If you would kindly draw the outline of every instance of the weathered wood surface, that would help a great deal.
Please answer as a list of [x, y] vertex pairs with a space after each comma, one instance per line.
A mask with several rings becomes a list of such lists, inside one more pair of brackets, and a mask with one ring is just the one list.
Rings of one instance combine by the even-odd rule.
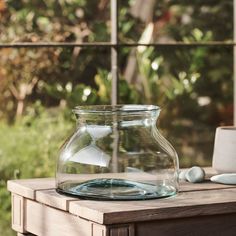
[[[8, 181], [8, 189], [9, 191], [30, 199], [36, 199], [36, 196], [38, 192], [42, 192], [47, 193], [47, 189], [49, 194], [49, 195], [60, 196], [64, 196], [59, 194], [53, 193], [50, 191], [55, 190], [55, 179], [53, 178], [42, 178], [40, 179], [28, 179], [12, 180]], [[209, 180], [207, 180], [202, 183], [198, 183], [180, 182], [180, 187], [179, 192], [195, 191], [221, 189], [236, 188], [236, 186], [234, 185], [227, 185], [215, 183], [213, 183]]]
[[135, 233], [135, 229], [134, 225], [130, 224], [132, 225], [123, 225], [115, 226], [108, 228], [108, 232], [107, 230], [109, 236], [133, 236], [137, 235]]
[[[24, 197], [31, 199], [36, 199], [36, 192], [44, 192], [41, 190], [49, 190], [49, 197], [56, 196], [60, 196], [51, 192], [52, 189], [55, 189], [55, 179], [53, 178], [39, 178], [37, 179], [28, 179], [12, 180], [8, 181], [8, 190]], [[185, 182], [180, 182], [180, 192], [193, 191], [207, 190], [212, 189], [218, 189], [235, 188], [235, 186], [231, 185], [226, 185], [214, 183], [210, 182], [209, 178], [214, 174], [215, 174], [215, 171], [211, 168], [205, 168], [206, 174], [207, 174], [207, 178], [205, 182], [203, 183], [194, 183], [196, 184]], [[87, 181], [85, 180], [91, 179], [91, 175], [80, 175], [76, 175], [75, 179], [79, 179], [78, 178], [82, 181]], [[145, 176], [146, 179], [151, 178], [149, 179], [153, 178], [153, 175], [145, 174], [143, 177]], [[92, 174], [93, 178], [100, 177], [100, 175], [93, 175]], [[65, 198], [66, 202], [69, 198]], [[45, 194], [48, 191], [44, 191]], [[140, 176], [140, 174], [137, 175]]]
[[7, 186], [9, 191], [17, 194], [30, 199], [35, 199], [35, 194], [36, 190], [40, 190], [51, 189], [55, 188], [55, 179], [53, 178], [36, 178], [34, 179], [28, 179], [12, 180], [8, 181], [8, 182]]
[[236, 236], [236, 222], [235, 224], [236, 217], [236, 213], [232, 214], [225, 215], [202, 216], [199, 216], [187, 218], [162, 220], [157, 221], [145, 222], [140, 222], [136, 224], [135, 232], [135, 236], [159, 236], [157, 235], [164, 236], [213, 236]]
[[37, 201], [46, 205], [48, 205], [55, 208], [66, 211], [69, 211], [69, 203], [72, 201], [78, 201], [78, 198], [75, 198], [63, 195], [57, 193], [55, 189], [48, 189], [50, 190], [46, 190], [36, 191], [35, 197], [36, 201]]
[[[207, 180], [203, 183], [198, 183], [196, 184], [184, 182], [180, 182], [180, 192], [177, 196], [169, 198], [143, 201], [101, 201], [81, 200], [77, 198], [69, 197], [58, 194], [55, 190], [55, 180], [52, 178], [48, 178], [44, 179], [18, 180], [8, 181], [8, 189], [12, 192], [29, 199], [35, 200], [41, 203], [64, 211], [68, 211], [74, 215], [102, 224], [107, 224], [124, 223], [141, 221], [160, 220], [172, 218], [190, 217], [198, 215], [207, 215], [233, 213], [236, 213], [236, 186], [232, 185], [225, 185], [213, 183]], [[207, 168], [206, 170], [208, 178], [215, 173], [211, 168]], [[82, 176], [83, 180], [86, 176]]]
[[25, 214], [25, 222], [24, 227], [25, 231], [32, 233], [36, 235], [45, 236], [67, 236], [65, 235], [76, 236], [80, 235], [83, 236], [106, 236], [106, 227], [101, 225], [97, 225], [96, 223], [80, 218], [65, 211], [61, 211], [51, 207], [48, 207], [38, 202], [27, 199], [26, 201]]
[[12, 228], [16, 231], [21, 233], [25, 233], [24, 226], [24, 215], [25, 203], [25, 199], [21, 196], [13, 193], [11, 197], [12, 209]]
[[218, 190], [205, 191], [185, 192], [179, 194], [175, 197], [155, 200], [142, 201], [138, 202], [137, 201], [117, 202], [106, 201], [99, 204], [95, 201], [74, 201], [70, 203], [69, 210], [72, 214], [78, 215], [99, 223], [104, 224], [124, 223], [129, 222], [146, 221], [158, 219], [166, 219], [188, 217], [199, 215], [207, 215], [231, 213], [236, 212], [236, 189], [225, 189], [220, 191]]

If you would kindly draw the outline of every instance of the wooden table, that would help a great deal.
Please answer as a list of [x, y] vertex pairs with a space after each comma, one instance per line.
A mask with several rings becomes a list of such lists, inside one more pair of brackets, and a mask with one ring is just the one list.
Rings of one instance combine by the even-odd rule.
[[[162, 199], [141, 201], [100, 201], [82, 200], [58, 194], [55, 190], [55, 180], [52, 178], [41, 179], [12, 180], [8, 182], [8, 188], [12, 195], [12, 228], [20, 235], [25, 235], [32, 234], [44, 236], [135, 236], [159, 235], [164, 236], [172, 235], [176, 236], [181, 235], [215, 235], [236, 235], [236, 186], [224, 185], [212, 183], [208, 180], [203, 183], [194, 184], [185, 182], [180, 183], [180, 193], [174, 197]], [[209, 177], [212, 173], [212, 169], [206, 168]]]

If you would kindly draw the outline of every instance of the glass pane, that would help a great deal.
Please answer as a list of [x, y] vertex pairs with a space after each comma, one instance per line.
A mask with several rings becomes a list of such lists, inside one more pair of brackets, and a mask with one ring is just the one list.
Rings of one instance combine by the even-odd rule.
[[59, 106], [63, 104], [70, 109], [76, 105], [101, 103], [110, 104], [110, 85], [111, 81], [110, 70], [110, 50], [106, 48], [96, 49], [82, 49], [77, 47], [75, 48], [39, 48], [35, 49], [21, 48], [20, 49], [8, 48], [0, 50], [0, 98], [1, 102], [0, 117], [12, 120], [17, 116], [22, 116], [26, 111], [28, 106], [32, 106], [39, 101], [44, 108]]
[[[162, 109], [159, 120], [158, 125], [164, 134], [177, 150], [180, 158], [180, 162], [181, 166], [190, 166], [194, 164], [203, 165], [210, 165], [212, 156], [215, 128], [221, 125], [232, 125], [233, 121], [233, 47], [187, 47], [183, 48], [175, 47], [146, 47], [140, 46], [136, 48], [122, 48], [119, 63], [123, 80], [126, 81], [133, 92], [136, 103], [150, 104], [159, 105]], [[119, 94], [122, 94], [122, 89]]]
[[0, 235], [12, 235], [10, 231], [10, 219], [11, 199], [6, 184], [8, 179], [43, 177], [55, 176], [56, 159], [60, 147], [66, 139], [75, 129], [75, 122], [71, 110], [75, 105], [96, 104], [110, 104], [110, 85], [111, 81], [110, 70], [110, 49], [52, 48], [22, 49], [10, 48], [0, 49], [0, 50], [0, 180], [0, 191], [4, 204], [0, 206]]
[[13, 0], [7, 1], [0, 1], [0, 19], [1, 23], [0, 28], [0, 42], [41, 42], [39, 41], [48, 42], [75, 42], [79, 43], [84, 42], [99, 42], [110, 41], [110, 30], [109, 26], [110, 16], [110, 6], [109, 1], [95, 0], [97, 1], [73, 0], [65, 0], [57, 1], [53, 0], [45, 1], [35, 1], [27, 0], [23, 1]]
[[177, 41], [186, 42], [226, 41], [233, 41], [233, 0], [224, 1], [218, 0], [205, 1], [201, 0], [190, 1], [184, 0], [149, 0], [145, 1], [141, 0], [132, 0], [128, 1], [124, 0], [119, 0], [119, 32], [119, 40], [124, 43], [138, 42], [147, 43], [153, 42], [160, 43], [172, 43]]

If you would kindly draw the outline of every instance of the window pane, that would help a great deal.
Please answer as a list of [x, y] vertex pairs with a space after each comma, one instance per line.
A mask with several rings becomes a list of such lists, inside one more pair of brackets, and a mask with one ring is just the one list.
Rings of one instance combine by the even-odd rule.
[[45, 1], [34, 1], [28, 0], [24, 1], [12, 0], [7, 1], [1, 1], [0, 10], [0, 19], [1, 23], [0, 28], [0, 42], [38, 42], [42, 41], [47, 42], [75, 42], [79, 43], [83, 42], [110, 41], [110, 30], [109, 26], [110, 16], [110, 8], [109, 1], [95, 0], [97, 1], [73, 0], [68, 1], [66, 0], [57, 1], [53, 0]]
[[70, 110], [77, 105], [103, 103], [110, 104], [110, 85], [111, 81], [110, 72], [110, 50], [105, 48], [97, 49], [83, 49], [77, 48], [43, 48], [31, 49], [25, 48], [17, 49], [9, 48], [0, 50], [0, 103], [1, 108], [0, 117], [10, 120], [27, 112], [28, 107], [34, 106], [37, 102], [46, 108], [64, 106]]
[[233, 0], [224, 1], [218, 0], [212, 0], [208, 1], [200, 0], [189, 1], [185, 0], [158, 0], [160, 1], [150, 0], [145, 1], [141, 0], [132, 0], [128, 1], [124, 0], [119, 0], [120, 5], [119, 14], [119, 40], [124, 43], [139, 42], [148, 43], [152, 42], [167, 43], [179, 41], [184, 42], [195, 42], [218, 41], [233, 41]]
[[0, 187], [0, 191], [4, 196], [4, 208], [1, 209], [0, 234], [5, 236], [10, 224], [10, 217], [1, 217], [4, 215], [10, 216], [9, 212], [10, 206], [10, 196], [7, 192], [7, 188], [6, 184], [8, 179], [23, 178], [27, 178], [55, 176], [55, 167], [59, 149], [68, 136], [72, 134], [75, 129], [75, 120], [72, 120], [72, 114], [71, 109], [76, 105], [110, 103], [110, 95], [107, 91], [109, 88], [111, 79], [109, 74], [110, 64], [110, 49], [104, 49], [57, 48], [17, 49], [11, 48], [3, 49], [0, 49], [0, 176], [1, 182]]
[[233, 47], [170, 47], [146, 47], [140, 46], [136, 48], [121, 48], [122, 53], [119, 61], [121, 70], [122, 77], [128, 82], [133, 90], [137, 90], [136, 102], [159, 105], [162, 109], [159, 120], [158, 125], [165, 135], [171, 142], [177, 150], [179, 154], [181, 166], [189, 166], [194, 164], [205, 165], [209, 165], [212, 157], [215, 127], [222, 125], [232, 125], [233, 121]]

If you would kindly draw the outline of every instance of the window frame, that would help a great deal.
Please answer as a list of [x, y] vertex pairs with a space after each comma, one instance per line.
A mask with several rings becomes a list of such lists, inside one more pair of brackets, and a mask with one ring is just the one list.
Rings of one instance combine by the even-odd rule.
[[234, 86], [233, 93], [233, 98], [234, 110], [233, 115], [234, 125], [236, 125], [236, 62], [236, 0], [233, 0], [233, 41], [231, 42], [212, 41], [206, 42], [193, 42], [187, 43], [183, 42], [165, 43], [150, 43], [146, 44], [142, 43], [120, 43], [118, 37], [118, 24], [119, 20], [118, 7], [118, 0], [110, 0], [110, 13], [111, 29], [110, 42], [96, 42], [92, 43], [84, 42], [80, 43], [66, 42], [42, 42], [34, 43], [30, 42], [10, 43], [0, 43], [0, 48], [27, 48], [50, 47], [79, 47], [83, 48], [102, 47], [106, 47], [110, 48], [111, 52], [111, 71], [110, 69], [112, 75], [111, 104], [115, 105], [119, 103], [119, 67], [118, 62], [119, 52], [119, 48], [124, 47], [152, 46], [157, 47], [193, 47], [204, 46], [208, 47], [213, 46], [217, 47], [226, 46], [233, 47], [233, 82]]

